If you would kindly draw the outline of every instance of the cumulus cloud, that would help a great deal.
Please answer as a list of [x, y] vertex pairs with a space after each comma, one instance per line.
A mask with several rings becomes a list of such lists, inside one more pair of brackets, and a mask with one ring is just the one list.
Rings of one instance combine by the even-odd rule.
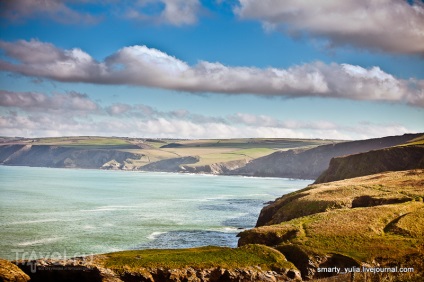
[[[0, 4], [1, 11], [0, 13], [1, 17], [11, 20], [20, 20], [42, 15], [43, 17], [47, 17], [61, 23], [71, 24], [72, 23], [94, 23], [100, 20], [96, 17], [87, 13], [82, 13], [70, 8], [65, 2], [67, 1], [55, 0], [14, 0], [12, 1], [1, 1]], [[81, 0], [72, 2], [85, 2]]]
[[145, 21], [149, 21], [160, 24], [169, 24], [177, 26], [188, 25], [197, 22], [197, 15], [201, 5], [198, 0], [139, 0], [127, 10], [126, 15], [127, 18], [132, 19]]
[[373, 1], [363, 0], [352, 0], [338, 1], [318, 0], [314, 1], [302, 0], [288, 0], [284, 1], [272, 0], [239, 0], [239, 4], [234, 11], [242, 19], [251, 19], [261, 21], [265, 29], [277, 29], [292, 35], [303, 34], [328, 39], [331, 45], [350, 45], [396, 53], [424, 54], [424, 5], [422, 1], [416, 0], [411, 1], [401, 0], [377, 0]]
[[48, 110], [61, 111], [63, 110], [92, 112], [99, 109], [99, 105], [93, 101], [85, 94], [75, 92], [71, 92], [64, 94], [56, 93], [52, 95], [48, 95], [34, 92], [15, 92], [0, 90], [0, 106], [5, 107], [13, 107], [28, 110], [39, 110], [43, 111]]
[[40, 42], [36, 40], [26, 41], [21, 40], [13, 43], [0, 40], [0, 49], [7, 55], [5, 59], [0, 60], [0, 70], [18, 73], [23, 75], [66, 82], [81, 82], [103, 84], [121, 84], [145, 86], [184, 91], [195, 93], [204, 92], [231, 94], [252, 94], [260, 96], [303, 97], [329, 97], [356, 100], [364, 100], [387, 101], [424, 107], [424, 81], [416, 79], [401, 79], [385, 72], [378, 67], [364, 68], [356, 65], [316, 62], [295, 66], [285, 69], [274, 68], [238, 67], [230, 67], [217, 62], [211, 62], [201, 61], [192, 67], [185, 62], [156, 49], [136, 45], [122, 48], [101, 62], [97, 62], [90, 55], [79, 49], [62, 50], [48, 43]]
[[257, 115], [240, 112], [225, 116], [209, 116], [191, 112], [185, 109], [178, 109], [167, 111], [161, 111], [148, 105], [138, 104], [114, 103], [110, 105], [100, 106], [87, 95], [73, 92], [49, 95], [41, 93], [0, 91], [0, 135], [7, 136], [22, 136], [29, 137], [83, 135], [176, 138], [248, 138], [252, 137], [271, 138], [322, 138], [345, 139], [361, 139], [391, 135], [395, 135], [415, 131], [400, 124], [379, 124], [367, 122], [345, 125], [334, 122], [323, 120], [304, 121], [300, 120], [283, 120], [267, 115]]

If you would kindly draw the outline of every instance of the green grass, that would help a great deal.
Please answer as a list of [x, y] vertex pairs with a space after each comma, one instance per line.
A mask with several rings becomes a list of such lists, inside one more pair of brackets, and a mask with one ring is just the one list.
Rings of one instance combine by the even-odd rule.
[[268, 155], [276, 151], [275, 149], [267, 148], [251, 148], [249, 149], [245, 149], [239, 150], [232, 152], [232, 154], [243, 155], [241, 156], [246, 156], [253, 159], [256, 158]]
[[59, 137], [57, 138], [41, 138], [36, 140], [33, 144], [42, 145], [48, 145], [69, 146], [121, 146], [132, 145], [128, 140], [120, 138], [106, 137]]
[[273, 249], [262, 245], [247, 245], [240, 248], [217, 247], [213, 246], [187, 249], [158, 249], [126, 251], [106, 254], [104, 262], [105, 267], [110, 268], [118, 272], [136, 270], [140, 268], [153, 268], [160, 267], [168, 269], [172, 269], [188, 267], [197, 268], [207, 268], [218, 267], [230, 269], [258, 266], [265, 270], [288, 268], [296, 268], [285, 259], [284, 255]]
[[183, 146], [178, 148], [200, 148], [204, 147], [215, 148], [224, 148], [247, 149], [257, 148], [280, 149], [288, 149], [309, 146], [317, 146], [341, 141], [328, 140], [308, 139], [299, 139], [277, 138], [242, 138], [240, 139], [212, 139], [190, 140], [164, 140], [167, 144], [172, 143], [177, 143]]

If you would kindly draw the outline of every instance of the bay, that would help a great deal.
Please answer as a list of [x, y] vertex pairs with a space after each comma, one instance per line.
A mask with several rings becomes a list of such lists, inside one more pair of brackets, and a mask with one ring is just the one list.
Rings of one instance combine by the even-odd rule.
[[192, 175], [188, 174], [66, 169], [0, 166], [0, 258], [16, 259], [24, 253], [31, 254], [31, 258], [47, 257], [54, 252], [65, 256], [86, 255], [133, 249], [158, 248], [183, 248], [210, 245], [235, 247], [237, 243], [237, 234], [245, 229], [254, 227], [260, 211], [264, 203], [282, 195], [307, 186], [312, 181], [275, 178], [257, 178], [233, 176]]

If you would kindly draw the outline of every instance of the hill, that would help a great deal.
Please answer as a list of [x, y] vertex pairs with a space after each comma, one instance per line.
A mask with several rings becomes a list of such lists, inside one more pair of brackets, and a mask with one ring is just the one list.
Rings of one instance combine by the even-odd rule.
[[[413, 267], [414, 271], [406, 281], [417, 281], [424, 273], [424, 202], [424, 170], [407, 170], [409, 171], [389, 172], [327, 183], [311, 185], [304, 189], [283, 196], [264, 208], [259, 217], [256, 228], [240, 233], [239, 246], [255, 243], [271, 246], [284, 254], [301, 272], [304, 279], [321, 278], [335, 275], [338, 273], [318, 272], [323, 267], [358, 267], [363, 266], [372, 267]], [[388, 273], [394, 277], [400, 273]]]
[[258, 158], [249, 162], [246, 166], [234, 170], [229, 174], [234, 174], [250, 176], [261, 176], [308, 179], [315, 179], [323, 173], [327, 169], [332, 158], [342, 156], [366, 152], [370, 151], [394, 146], [403, 144], [409, 141], [422, 136], [422, 134], [407, 134], [400, 136], [394, 136], [364, 140], [337, 143], [324, 145], [305, 150], [296, 149], [276, 152], [266, 156]]
[[407, 144], [378, 150], [374, 150], [364, 153], [356, 154], [342, 157], [338, 157], [331, 159], [328, 169], [325, 171], [316, 179], [315, 183], [323, 183], [378, 173], [386, 171], [396, 171], [420, 168], [424, 168], [424, 145], [419, 145], [414, 142], [413, 145]]
[[39, 138], [35, 139], [15, 138], [0, 138], [0, 164], [7, 165], [17, 165], [47, 167], [112, 169], [153, 171], [203, 173], [223, 174], [243, 166], [251, 160], [279, 151], [297, 148], [305, 149], [336, 142], [331, 140], [290, 139], [265, 139], [261, 138], [235, 139], [184, 140], [172, 139], [148, 139], [105, 137], [83, 137]]
[[149, 139], [106, 137], [67, 137], [28, 139], [20, 138], [0, 138], [0, 164], [46, 167], [111, 169], [174, 172], [203, 173], [223, 175], [238, 175], [268, 177], [279, 177], [309, 179], [315, 179], [327, 169], [332, 158], [400, 145], [410, 140], [418, 140], [423, 134], [406, 134], [402, 136], [395, 136], [365, 140], [345, 142], [334, 140], [304, 139], [287, 139], [283, 138], [269, 139], [260, 138], [191, 140], [173, 139]]

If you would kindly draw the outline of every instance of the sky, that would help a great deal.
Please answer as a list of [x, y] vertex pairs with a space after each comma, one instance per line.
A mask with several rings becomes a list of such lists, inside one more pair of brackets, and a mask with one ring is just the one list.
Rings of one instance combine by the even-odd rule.
[[0, 136], [41, 137], [64, 136], [113, 136], [147, 138], [312, 138], [352, 140], [424, 132], [424, 1], [384, 0], [314, 0], [123, 0], [0, 0]]

